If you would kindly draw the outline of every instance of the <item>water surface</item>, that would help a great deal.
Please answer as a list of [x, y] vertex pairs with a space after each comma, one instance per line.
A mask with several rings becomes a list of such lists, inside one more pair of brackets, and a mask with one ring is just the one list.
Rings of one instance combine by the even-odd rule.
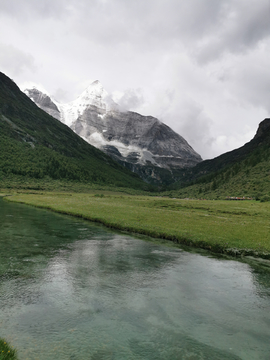
[[133, 359], [166, 360], [200, 360], [232, 360], [236, 359], [269, 360], [270, 348], [270, 272], [263, 267], [231, 260], [218, 259], [184, 251], [112, 231], [89, 222], [22, 205], [9, 203], [0, 199], [0, 337], [4, 337], [18, 349], [19, 359], [62, 360], [66, 359], [119, 360]]

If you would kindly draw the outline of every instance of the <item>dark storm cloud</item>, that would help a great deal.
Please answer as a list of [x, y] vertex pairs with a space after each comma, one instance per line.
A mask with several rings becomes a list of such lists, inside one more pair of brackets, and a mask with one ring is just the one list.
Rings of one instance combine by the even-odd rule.
[[115, 44], [131, 43], [144, 51], [159, 51], [163, 48], [184, 46], [188, 47], [190, 52], [201, 61], [213, 60], [226, 51], [241, 52], [252, 46], [256, 46], [258, 42], [270, 35], [270, 0], [204, 0], [192, 0], [186, 1], [172, 0], [168, 1], [162, 0], [143, 0], [129, 1], [117, 0], [111, 1], [93, 0], [90, 5], [86, 0], [75, 4], [70, 0], [68, 4], [73, 11], [74, 31], [84, 36], [107, 46], [115, 46]]
[[250, 50], [250, 48], [257, 46], [263, 39], [270, 37], [270, 1], [268, 0], [252, 1], [240, 1], [232, 0], [230, 1], [223, 2], [224, 6], [220, 20], [216, 27], [213, 35], [205, 38], [201, 45], [199, 43], [196, 51], [198, 60], [204, 62], [215, 60], [225, 53], [227, 52], [240, 53]]
[[189, 50], [198, 60], [203, 62], [217, 58], [226, 51], [239, 52], [243, 51], [251, 46], [255, 46], [260, 41], [270, 35], [270, 0], [181, 0], [138, 0], [134, 1], [120, 0], [94, 0], [90, 1], [84, 0], [2, 0], [0, 5], [2, 14], [6, 13], [22, 21], [32, 16], [44, 19], [51, 17], [59, 21], [68, 21], [67, 32], [74, 32], [93, 42], [97, 41], [100, 45], [113, 46], [121, 44], [130, 44], [146, 51], [160, 51], [161, 47], [172, 47], [187, 46]]
[[162, 46], [172, 46], [172, 42], [178, 44], [191, 38], [200, 37], [204, 34], [207, 34], [219, 20], [219, 15], [222, 10], [222, 1], [210, 0], [206, 1], [196, 0], [183, 1], [175, 0], [168, 1], [162, 0], [151, 0], [147, 1], [143, 0], [129, 1], [124, 0], [105, 1], [95, 0], [91, 2], [91, 6], [86, 2], [82, 2], [78, 8], [74, 13], [74, 20], [78, 22], [77, 30], [81, 35], [90, 37], [108, 45], [119, 43], [131, 42], [135, 45], [150, 51], [158, 49]]

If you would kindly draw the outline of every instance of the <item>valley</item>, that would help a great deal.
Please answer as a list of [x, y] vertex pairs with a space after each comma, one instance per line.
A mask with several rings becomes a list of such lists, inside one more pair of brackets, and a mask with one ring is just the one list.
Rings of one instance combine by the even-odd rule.
[[[0, 267], [1, 285], [0, 304], [0, 322], [5, 324], [4, 340], [0, 338], [0, 347], [12, 360], [17, 358], [12, 346], [17, 348], [19, 358], [38, 355], [47, 360], [56, 357], [65, 360], [70, 354], [82, 358], [91, 354], [92, 359], [123, 355], [132, 359], [153, 358], [170, 360], [202, 353], [209, 359], [249, 359], [250, 353], [263, 357], [269, 353], [269, 342], [261, 336], [263, 307], [269, 306], [270, 232], [269, 222], [270, 202], [270, 133], [269, 118], [260, 123], [255, 138], [240, 148], [204, 162], [183, 139], [153, 117], [146, 118], [134, 113], [112, 112], [101, 114], [102, 103], [88, 106], [69, 127], [56, 118], [57, 110], [45, 96], [45, 101], [54, 111], [49, 115], [29, 99], [10, 79], [0, 72], [0, 212], [2, 217], [0, 242], [2, 247]], [[222, 304], [215, 314], [214, 307], [218, 303], [224, 304], [224, 291], [226, 287], [226, 305], [237, 309], [230, 313], [233, 331], [250, 331], [250, 322], [246, 323], [247, 314], [243, 313], [241, 299], [252, 299], [246, 309], [252, 313], [252, 336], [248, 335], [250, 345], [242, 347], [243, 339], [237, 337], [233, 353], [224, 350], [231, 342], [223, 320], [216, 339], [224, 339], [224, 343], [212, 346], [212, 338], [217, 334], [216, 323], [221, 317]], [[101, 150], [84, 140], [85, 124], [94, 120], [102, 130], [104, 146]], [[115, 340], [115, 321], [124, 332]], [[252, 198], [246, 201], [227, 201], [227, 197]], [[184, 158], [170, 155], [176, 149], [181, 149]], [[144, 300], [148, 318], [144, 319], [144, 308], [136, 307]], [[133, 131], [134, 143], [129, 143], [125, 136]], [[187, 313], [188, 317], [183, 329], [179, 325]], [[122, 123], [122, 135], [117, 130], [116, 123]], [[211, 333], [211, 344], [205, 333], [206, 327]], [[139, 138], [134, 119], [138, 122], [141, 132]], [[201, 331], [193, 331], [194, 321], [203, 326], [195, 326]], [[111, 123], [110, 128], [102, 125], [103, 120]], [[6, 314], [5, 308], [12, 309], [11, 316]], [[188, 295], [197, 292], [199, 287], [201, 296]], [[183, 310], [177, 307], [179, 303], [185, 305]], [[224, 319], [228, 319], [228, 311], [224, 311]], [[169, 330], [169, 338], [161, 341]], [[134, 294], [139, 297], [133, 305]], [[48, 352], [48, 344], [55, 344]], [[180, 317], [175, 324], [170, 320]], [[142, 327], [145, 332], [140, 339]], [[162, 351], [157, 349], [162, 342]], [[161, 340], [157, 341], [157, 330]]]
[[[266, 214], [269, 210], [270, 188], [270, 120], [266, 119], [259, 124], [258, 130], [253, 139], [242, 147], [210, 160], [200, 161], [198, 156], [180, 136], [174, 133], [155, 118], [142, 116], [138, 114], [118, 112], [116, 105], [98, 82], [93, 83], [75, 102], [76, 106], [70, 114], [69, 126], [73, 126], [94, 111], [87, 121], [96, 121], [96, 128], [111, 122], [111, 132], [115, 138], [109, 139], [108, 143], [118, 141], [129, 146], [127, 136], [129, 132], [142, 149], [155, 145], [155, 151], [162, 153], [182, 149], [194, 155], [199, 161], [197, 165], [177, 169], [178, 180], [171, 184], [166, 180], [168, 169], [159, 167], [159, 183], [143, 181], [144, 176], [139, 176], [100, 150], [89, 144], [63, 123], [45, 112], [40, 107], [56, 109], [48, 95], [27, 91], [39, 105], [39, 107], [32, 101], [4, 74], [0, 74], [1, 85], [0, 90], [0, 189], [2, 193], [13, 194], [11, 201], [19, 201], [94, 220], [119, 229], [172, 240], [180, 243], [208, 249], [222, 253], [228, 249], [247, 249], [262, 254], [269, 251], [269, 225]], [[251, 202], [235, 203], [225, 201], [227, 197], [240, 197], [253, 198]], [[144, 165], [144, 170], [149, 166], [149, 176], [154, 178], [152, 165]], [[114, 129], [114, 124], [120, 121], [128, 131], [119, 126]], [[138, 125], [132, 124], [135, 116]], [[107, 124], [105, 129], [104, 134], [110, 128]], [[90, 209], [84, 201], [89, 201]], [[102, 117], [99, 111], [104, 111]]]
[[18, 1], [0, 0], [0, 350], [0, 360], [270, 360], [270, 64], [270, 0], [234, 0], [152, 1], [94, 0]]

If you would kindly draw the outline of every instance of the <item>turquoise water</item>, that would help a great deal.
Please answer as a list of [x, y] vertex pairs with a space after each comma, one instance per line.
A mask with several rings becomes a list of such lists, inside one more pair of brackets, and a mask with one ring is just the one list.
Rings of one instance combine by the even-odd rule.
[[92, 223], [30, 207], [6, 202], [0, 199], [0, 337], [4, 337], [18, 349], [19, 359], [62, 360], [66, 359], [117, 360], [131, 359], [172, 360], [197, 360], [201, 359], [214, 360], [239, 359], [270, 360], [270, 272], [266, 267], [191, 253], [108, 230]]

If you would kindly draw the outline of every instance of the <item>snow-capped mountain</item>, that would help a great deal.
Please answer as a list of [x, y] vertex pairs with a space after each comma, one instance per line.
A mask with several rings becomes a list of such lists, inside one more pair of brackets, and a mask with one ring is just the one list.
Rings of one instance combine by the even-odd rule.
[[78, 97], [74, 101], [64, 104], [60, 103], [56, 100], [52, 100], [50, 96], [37, 88], [36, 86], [31, 89], [25, 89], [24, 91], [28, 97], [32, 100], [41, 108], [52, 116], [59, 120], [70, 127], [79, 116], [83, 114], [85, 109], [91, 105], [103, 110], [106, 112], [112, 110], [117, 110], [118, 106], [112, 99], [107, 92], [102, 86], [100, 82], [96, 80]]
[[69, 103], [65, 104], [55, 103], [60, 110], [61, 116], [60, 120], [67, 125], [71, 127], [74, 122], [80, 117], [89, 106], [93, 106], [106, 112], [113, 110], [117, 110], [118, 106], [104, 89], [101, 84], [97, 79], [76, 99]]
[[23, 90], [41, 109], [67, 125], [88, 142], [94, 146], [102, 150], [119, 162], [133, 171], [137, 173], [147, 181], [162, 182], [160, 175], [160, 170], [168, 170], [162, 175], [172, 178], [167, 182], [172, 182], [174, 177], [173, 172], [181, 168], [193, 166], [202, 160], [199, 154], [196, 153], [183, 137], [176, 133], [169, 127], [157, 119], [151, 116], [144, 116], [134, 112], [129, 111], [123, 112], [104, 89], [99, 81], [95, 81], [75, 100], [66, 104], [62, 104], [54, 100], [47, 94], [45, 94], [36, 88]]

